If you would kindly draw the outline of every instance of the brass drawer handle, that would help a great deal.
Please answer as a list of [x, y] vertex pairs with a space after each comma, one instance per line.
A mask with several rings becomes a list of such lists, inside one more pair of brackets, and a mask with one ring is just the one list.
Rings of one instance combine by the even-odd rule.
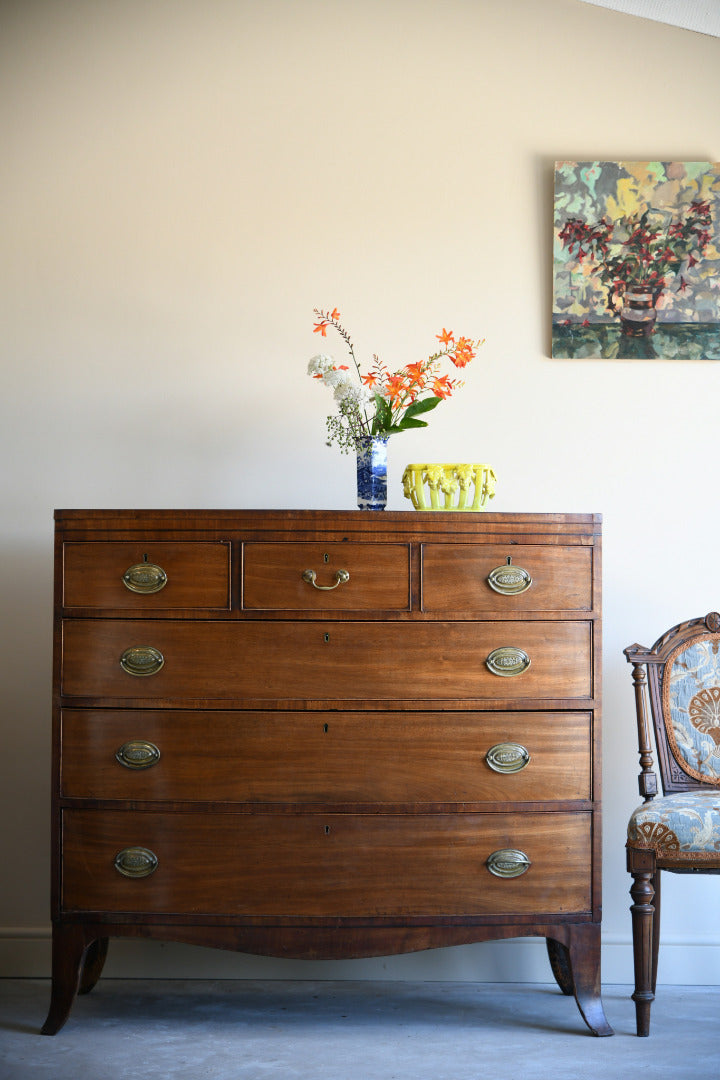
[[160, 592], [167, 584], [168, 576], [164, 569], [153, 563], [145, 561], [128, 568], [122, 578], [125, 587], [132, 592], [140, 594], [150, 594]]
[[531, 666], [531, 659], [525, 651], [517, 647], [511, 646], [496, 648], [487, 658], [486, 665], [493, 674], [504, 677], [514, 677], [523, 673]]
[[502, 774], [511, 774], [519, 772], [529, 764], [530, 760], [529, 750], [521, 744], [510, 742], [496, 744], [490, 748], [486, 755], [486, 762], [491, 769]]
[[512, 557], [508, 555], [506, 564], [494, 568], [488, 575], [487, 582], [493, 590], [503, 595], [517, 595], [529, 589], [533, 583], [531, 575], [522, 567], [512, 565]]
[[341, 584], [345, 583], [349, 580], [350, 576], [349, 572], [344, 569], [340, 569], [335, 572], [333, 585], [318, 585], [316, 579], [316, 572], [311, 569], [306, 569], [302, 574], [302, 579], [316, 589], [323, 591], [330, 591], [336, 588]]
[[130, 675], [138, 677], [150, 676], [156, 674], [164, 666], [164, 656], [159, 650], [150, 646], [135, 646], [125, 650], [120, 659], [120, 664], [124, 671]]
[[134, 770], [141, 770], [151, 768], [160, 760], [160, 750], [154, 743], [143, 740], [131, 740], [124, 743], [117, 751], [115, 756], [117, 761], [126, 768]]
[[155, 871], [158, 865], [158, 858], [152, 850], [142, 847], [128, 847], [119, 852], [114, 858], [114, 867], [121, 875], [128, 878], [137, 879], [148, 877]]
[[524, 874], [531, 865], [531, 861], [525, 853], [516, 849], [499, 849], [489, 856], [486, 863], [487, 868], [494, 876], [505, 879], [515, 878]]

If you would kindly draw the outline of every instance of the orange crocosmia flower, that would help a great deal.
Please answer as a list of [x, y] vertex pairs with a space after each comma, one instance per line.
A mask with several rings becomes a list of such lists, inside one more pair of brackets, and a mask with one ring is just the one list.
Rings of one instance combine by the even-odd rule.
[[328, 325], [326, 321], [320, 321], [314, 325], [313, 332], [316, 333], [320, 333], [323, 337], [327, 337], [327, 325]]
[[378, 380], [378, 375], [372, 372], [361, 376], [361, 382], [370, 388], [372, 388], [377, 384]]
[[337, 321], [340, 318], [340, 314], [337, 308], [334, 308], [332, 312], [330, 314], [330, 318]]
[[425, 368], [424, 362], [416, 362], [418, 363], [409, 364], [402, 370], [407, 374], [409, 381], [412, 385], [416, 385], [422, 382], [424, 374]]
[[397, 400], [401, 395], [407, 392], [407, 387], [402, 373], [398, 373], [389, 376], [386, 382], [385, 393], [388, 398], [393, 402]]
[[452, 382], [446, 374], [437, 378], [433, 381], [432, 388], [434, 395], [437, 397], [445, 399], [452, 395], [453, 387]]
[[475, 358], [474, 343], [472, 340], [465, 338], [459, 338], [454, 351], [449, 353], [449, 357], [456, 367], [460, 368], [464, 367]]
[[442, 333], [436, 336], [437, 340], [438, 340], [445, 346], [451, 344], [454, 340], [453, 332], [447, 330], [443, 327]]

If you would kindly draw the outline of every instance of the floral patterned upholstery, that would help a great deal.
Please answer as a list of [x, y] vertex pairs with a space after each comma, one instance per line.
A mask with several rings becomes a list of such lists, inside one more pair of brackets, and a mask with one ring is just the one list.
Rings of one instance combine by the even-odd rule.
[[689, 775], [700, 781], [720, 785], [720, 636], [712, 635], [686, 643], [667, 659], [663, 684], [663, 708], [668, 738], [672, 752], [681, 768]]
[[630, 818], [627, 834], [629, 847], [655, 850], [658, 855], [666, 854], [681, 858], [685, 853], [691, 862], [714, 857], [720, 859], [720, 790], [710, 789], [706, 791], [687, 792], [656, 798], [636, 809]]

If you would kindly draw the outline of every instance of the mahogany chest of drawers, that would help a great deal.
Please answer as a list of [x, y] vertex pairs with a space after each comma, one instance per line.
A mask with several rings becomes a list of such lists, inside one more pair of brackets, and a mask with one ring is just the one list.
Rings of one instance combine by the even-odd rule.
[[600, 519], [593, 515], [518, 515], [396, 512], [256, 511], [56, 511], [53, 830], [53, 987], [45, 1033], [54, 1034], [65, 1023], [76, 993], [90, 990], [99, 977], [110, 937], [122, 935], [180, 941], [283, 957], [330, 958], [380, 955], [517, 936], [545, 936], [552, 971], [562, 991], [574, 995], [591, 1031], [610, 1034], [600, 999], [600, 819], [599, 815]]

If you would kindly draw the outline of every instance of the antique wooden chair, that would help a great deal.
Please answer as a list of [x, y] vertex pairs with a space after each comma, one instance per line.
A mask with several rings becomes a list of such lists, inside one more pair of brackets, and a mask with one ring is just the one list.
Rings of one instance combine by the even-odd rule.
[[[633, 667], [641, 770], [638, 787], [645, 802], [632, 813], [627, 832], [627, 866], [632, 878], [632, 915], [637, 1035], [649, 1035], [650, 1011], [656, 987], [660, 918], [660, 872], [665, 869], [674, 873], [720, 873], [720, 614], [711, 611], [707, 616], [678, 624], [665, 633], [649, 650], [635, 643], [623, 651]], [[651, 717], [664, 796], [656, 798], [657, 781], [653, 766], [650, 721]]]

